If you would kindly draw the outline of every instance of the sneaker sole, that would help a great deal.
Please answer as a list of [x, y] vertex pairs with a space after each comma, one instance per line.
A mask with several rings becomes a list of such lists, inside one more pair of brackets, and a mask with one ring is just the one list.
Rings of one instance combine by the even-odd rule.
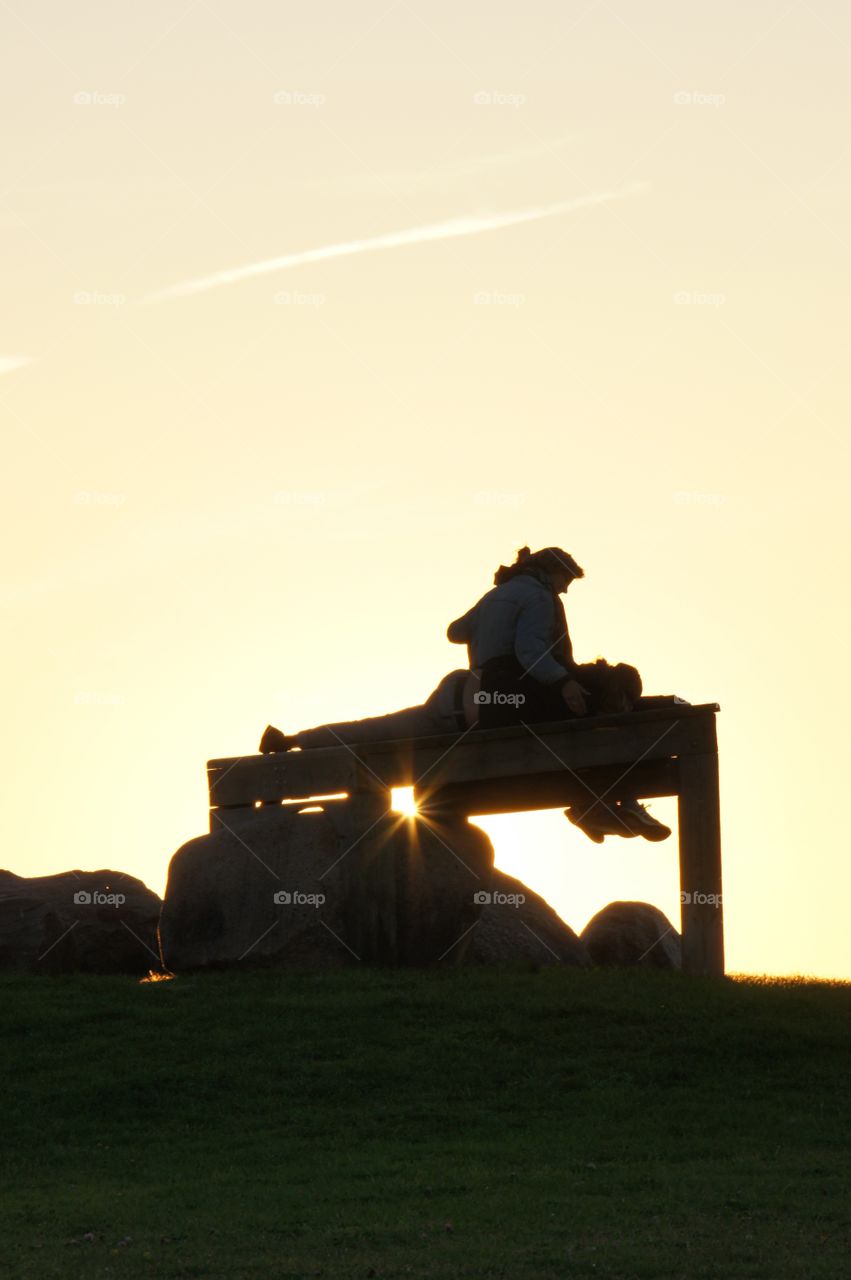
[[646, 826], [637, 824], [630, 827], [631, 834], [640, 835], [644, 838], [652, 842], [659, 842], [669, 838], [672, 833], [670, 828], [663, 825], [655, 826]]
[[621, 809], [622, 815], [631, 832], [653, 842], [658, 842], [666, 839], [672, 834], [671, 829], [647, 813], [641, 814], [628, 809]]
[[569, 810], [565, 810], [564, 815], [568, 820], [573, 825], [595, 843], [599, 844], [603, 843], [606, 835], [617, 835], [629, 837], [633, 837], [637, 834], [630, 830], [620, 830], [616, 832], [603, 831], [590, 824], [586, 825], [579, 819], [572, 816]]
[[652, 842], [659, 842], [669, 838], [672, 833], [670, 828], [664, 828], [661, 830], [655, 829], [647, 830], [643, 830], [635, 834], [640, 834], [646, 839]]

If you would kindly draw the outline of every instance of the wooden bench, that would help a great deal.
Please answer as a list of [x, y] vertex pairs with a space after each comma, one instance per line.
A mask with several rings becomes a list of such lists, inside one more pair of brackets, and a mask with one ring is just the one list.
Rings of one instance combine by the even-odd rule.
[[632, 796], [644, 798], [677, 795], [683, 969], [690, 974], [724, 975], [724, 963], [716, 704], [686, 705], [671, 699], [647, 699], [658, 704], [624, 714], [415, 739], [352, 745], [209, 761], [208, 768], [212, 832], [220, 819], [231, 830], [270, 805], [320, 803], [349, 805], [357, 827], [366, 831], [391, 805], [390, 789], [412, 786], [422, 818], [452, 809], [468, 816], [545, 809], [573, 804], [582, 807]]

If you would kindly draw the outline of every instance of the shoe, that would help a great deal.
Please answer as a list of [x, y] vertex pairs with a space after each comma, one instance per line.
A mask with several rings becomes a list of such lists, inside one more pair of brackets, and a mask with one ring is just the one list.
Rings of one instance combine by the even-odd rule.
[[295, 743], [295, 739], [286, 735], [276, 728], [270, 725], [265, 730], [260, 740], [259, 753], [270, 753], [287, 751]]
[[596, 803], [592, 799], [587, 804], [583, 803], [576, 806], [566, 808], [564, 812], [569, 821], [596, 843], [602, 843], [606, 835], [617, 835], [627, 838], [634, 838], [638, 833], [630, 822], [620, 816], [620, 806], [617, 801], [610, 804], [603, 801]]
[[625, 800], [620, 802], [619, 811], [633, 834], [640, 835], [651, 841], [656, 842], [666, 839], [671, 835], [671, 829], [653, 817], [638, 800]]
[[564, 814], [570, 822], [581, 830], [595, 843], [603, 843], [604, 839], [604, 834], [600, 832], [590, 824], [587, 819], [583, 821], [581, 817], [573, 814], [570, 808], [565, 808]]

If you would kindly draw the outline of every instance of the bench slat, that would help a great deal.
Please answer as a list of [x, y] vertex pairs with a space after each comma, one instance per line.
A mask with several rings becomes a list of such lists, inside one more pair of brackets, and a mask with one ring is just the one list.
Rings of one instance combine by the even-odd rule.
[[296, 797], [414, 785], [425, 789], [527, 775], [551, 774], [589, 767], [628, 766], [639, 759], [656, 760], [714, 750], [715, 703], [702, 706], [637, 712], [618, 716], [482, 731], [413, 740], [384, 742], [210, 761], [208, 767], [211, 806], [237, 806]]

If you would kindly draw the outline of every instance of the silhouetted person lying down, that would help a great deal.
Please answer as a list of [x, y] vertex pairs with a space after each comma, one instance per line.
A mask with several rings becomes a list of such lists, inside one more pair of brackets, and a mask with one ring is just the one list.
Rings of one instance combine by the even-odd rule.
[[269, 725], [260, 740], [260, 752], [279, 752], [298, 747], [302, 749], [420, 737], [464, 731], [475, 723], [472, 700], [472, 672], [460, 668], [445, 675], [424, 703], [381, 716], [323, 725], [288, 735]]
[[[269, 725], [260, 740], [261, 753], [398, 739], [563, 719], [585, 716], [627, 712], [636, 706], [643, 688], [638, 670], [623, 663], [613, 666], [602, 659], [582, 665], [574, 661], [565, 612], [559, 596], [584, 572], [571, 556], [557, 547], [533, 553], [525, 546], [512, 566], [499, 566], [494, 579], [495, 586], [447, 630], [449, 641], [467, 645], [470, 669], [449, 672], [423, 704], [378, 717], [319, 726], [289, 736]], [[610, 802], [589, 795], [588, 804], [565, 809], [567, 818], [598, 844], [609, 834], [660, 840], [670, 835], [670, 829], [652, 817], [636, 798]]]

